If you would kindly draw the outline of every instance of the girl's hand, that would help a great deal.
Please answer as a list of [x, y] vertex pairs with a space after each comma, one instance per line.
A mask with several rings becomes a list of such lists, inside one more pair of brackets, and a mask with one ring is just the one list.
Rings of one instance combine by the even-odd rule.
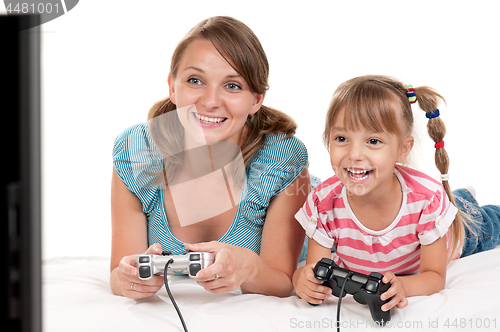
[[331, 297], [332, 293], [331, 288], [322, 285], [323, 282], [318, 280], [314, 277], [314, 273], [313, 269], [316, 264], [306, 264], [295, 271], [292, 280], [295, 290], [296, 294], [301, 298], [306, 301], [312, 304], [320, 304], [327, 298]]
[[[156, 294], [156, 292], [164, 285], [164, 278], [161, 276], [154, 276], [148, 280], [139, 280], [137, 267], [135, 267], [136, 255], [132, 255], [130, 256], [126, 256], [121, 259], [116, 272], [119, 287], [122, 295], [132, 299], [138, 299], [148, 297]], [[160, 244], [156, 243], [149, 247], [144, 254], [160, 254], [163, 252]]]
[[400, 279], [391, 272], [387, 272], [384, 276], [382, 280], [385, 283], [391, 283], [391, 287], [387, 291], [381, 295], [381, 300], [384, 301], [392, 297], [390, 301], [384, 304], [381, 309], [384, 311], [388, 311], [395, 306], [398, 308], [403, 308], [407, 306], [408, 302], [406, 298], [405, 291]]
[[195, 244], [185, 244], [186, 248], [191, 251], [210, 252], [214, 254], [215, 260], [213, 264], [199, 272], [194, 280], [200, 285], [208, 291], [214, 293], [223, 293], [232, 291], [237, 289], [247, 280], [254, 277], [253, 274], [259, 258], [256, 253], [248, 249], [214, 241], [210, 242]]

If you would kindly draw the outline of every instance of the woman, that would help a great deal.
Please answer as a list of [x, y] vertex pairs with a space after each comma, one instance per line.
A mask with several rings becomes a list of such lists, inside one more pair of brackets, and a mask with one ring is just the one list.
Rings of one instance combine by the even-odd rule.
[[[140, 253], [159, 254], [165, 249], [177, 255], [186, 250], [212, 252], [215, 256], [215, 263], [199, 272], [196, 281], [207, 290], [217, 294], [241, 288], [242, 292], [282, 296], [289, 296], [293, 289], [291, 278], [296, 268], [304, 239], [304, 232], [294, 220], [294, 214], [303, 204], [310, 188], [307, 166], [307, 152], [303, 144], [293, 136], [296, 126], [292, 119], [279, 111], [263, 106], [269, 70], [266, 56], [258, 39], [246, 25], [230, 17], [213, 17], [201, 22], [191, 30], [178, 46], [173, 55], [168, 80], [170, 97], [153, 105], [148, 117], [148, 123], [130, 127], [117, 137], [113, 151], [114, 169], [112, 180], [112, 245], [110, 282], [113, 293], [131, 298], [144, 298], [155, 294], [163, 286], [163, 278], [158, 276], [147, 281], [139, 280], [135, 266], [135, 255]], [[178, 186], [184, 188], [195, 179], [208, 178], [217, 172], [221, 173], [232, 199], [229, 207], [206, 212], [203, 192], [218, 181], [177, 193]], [[234, 166], [227, 169], [214, 164], [215, 154], [225, 152], [222, 160]], [[212, 173], [204, 169], [202, 160], [208, 160]], [[199, 158], [200, 151], [208, 151], [209, 158]], [[244, 171], [240, 173], [237, 160], [241, 160]], [[232, 145], [239, 149], [225, 149]]]

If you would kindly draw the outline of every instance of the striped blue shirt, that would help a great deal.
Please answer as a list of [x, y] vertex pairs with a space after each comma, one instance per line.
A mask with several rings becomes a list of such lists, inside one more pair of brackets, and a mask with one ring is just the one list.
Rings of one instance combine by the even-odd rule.
[[[234, 221], [224, 235], [217, 241], [250, 249], [259, 254], [261, 245], [262, 232], [268, 207], [272, 199], [294, 181], [308, 165], [308, 155], [304, 144], [295, 137], [284, 138], [284, 134], [266, 136], [265, 143], [252, 159], [248, 166], [243, 190]], [[173, 235], [168, 224], [165, 210], [163, 186], [155, 184], [156, 176], [150, 174], [162, 171], [164, 164], [164, 159], [158, 151], [148, 131], [147, 122], [130, 127], [122, 132], [115, 140], [113, 151], [113, 161], [116, 172], [128, 189], [138, 197], [142, 204], [142, 208], [147, 217], [148, 223], [148, 244], [161, 243], [163, 250], [168, 250], [175, 254], [179, 254], [185, 251], [184, 244]]]

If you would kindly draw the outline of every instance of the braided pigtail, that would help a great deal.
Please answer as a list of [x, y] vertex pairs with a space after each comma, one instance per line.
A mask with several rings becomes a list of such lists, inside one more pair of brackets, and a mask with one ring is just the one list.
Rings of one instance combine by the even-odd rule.
[[448, 181], [449, 158], [445, 148], [443, 139], [446, 133], [446, 127], [439, 115], [439, 108], [437, 110], [438, 98], [444, 101], [443, 97], [430, 87], [419, 87], [415, 89], [416, 100], [428, 119], [427, 126], [427, 130], [430, 137], [435, 142], [435, 164], [441, 174], [441, 179], [447, 193], [452, 201], [451, 189], [450, 191]]
[[[430, 87], [418, 87], [414, 89], [410, 86], [405, 86], [410, 103], [418, 102], [420, 108], [424, 111], [427, 118], [428, 118], [427, 127], [428, 134], [435, 144], [435, 164], [441, 174], [441, 181], [447, 195], [453, 205], [457, 206], [453, 195], [450, 189], [448, 171], [450, 161], [444, 145], [444, 137], [446, 133], [446, 126], [439, 116], [439, 110], [437, 107], [438, 99], [445, 101], [442, 96]], [[450, 227], [450, 244], [448, 252], [448, 262], [459, 255], [465, 239], [465, 227], [472, 231], [470, 224], [474, 221], [467, 215], [459, 210], [455, 218]]]

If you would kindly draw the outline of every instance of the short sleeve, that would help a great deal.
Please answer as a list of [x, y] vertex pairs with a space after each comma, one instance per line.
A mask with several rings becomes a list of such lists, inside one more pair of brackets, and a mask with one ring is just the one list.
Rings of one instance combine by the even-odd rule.
[[117, 174], [128, 189], [140, 199], [145, 213], [149, 212], [152, 201], [156, 195], [152, 194], [159, 188], [156, 184], [159, 176], [162, 176], [163, 163], [163, 159], [161, 155], [157, 150], [149, 134], [146, 122], [128, 128], [119, 134], [115, 140], [112, 154], [114, 167]]
[[421, 214], [417, 227], [417, 234], [421, 244], [424, 245], [428, 245], [445, 235], [448, 231], [449, 227], [453, 222], [458, 211], [458, 209], [452, 204], [442, 186], [438, 189], [429, 201], [428, 205], [424, 209]]
[[329, 229], [330, 222], [326, 213], [319, 211], [319, 200], [316, 191], [312, 191], [308, 196], [303, 206], [295, 215], [296, 220], [299, 222], [306, 232], [306, 235], [317, 242], [321, 245], [327, 248], [332, 248], [334, 244], [334, 240]]
[[254, 182], [258, 181], [265, 186], [270, 195], [274, 197], [282, 191], [296, 179], [308, 165], [308, 156], [306, 147], [300, 140], [295, 137], [291, 137], [283, 139], [284, 135], [274, 135], [267, 138], [265, 144], [252, 160], [248, 170], [249, 182]]
[[266, 139], [265, 143], [262, 147], [252, 159], [247, 168], [246, 189], [242, 198], [263, 221], [268, 207], [271, 200], [285, 189], [305, 170], [308, 165], [308, 156], [306, 147], [299, 139], [293, 136], [285, 139], [285, 135], [281, 134], [279, 135], [269, 135]]

